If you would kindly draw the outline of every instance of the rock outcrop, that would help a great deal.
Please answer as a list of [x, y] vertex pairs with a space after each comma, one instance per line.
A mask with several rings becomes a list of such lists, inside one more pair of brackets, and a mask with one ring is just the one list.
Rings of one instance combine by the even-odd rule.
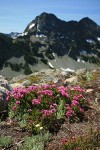
[[12, 87], [11, 86], [8, 82], [4, 77], [0, 75], [0, 111], [2, 111], [6, 109], [8, 104], [8, 101], [6, 101], [6, 96], [7, 96], [6, 92], [8, 91], [12, 91]]

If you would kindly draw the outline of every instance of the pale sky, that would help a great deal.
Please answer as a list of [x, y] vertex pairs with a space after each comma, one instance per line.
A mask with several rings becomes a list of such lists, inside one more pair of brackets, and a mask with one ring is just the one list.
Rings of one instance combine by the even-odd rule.
[[0, 0], [0, 32], [4, 33], [17, 32], [23, 32], [26, 27], [28, 23], [35, 19], [35, 17], [39, 15], [44, 12], [51, 13], [55, 14], [59, 19], [67, 21], [74, 20], [78, 21], [83, 18], [86, 17], [88, 17], [94, 21], [99, 25], [100, 25], [100, 0]]

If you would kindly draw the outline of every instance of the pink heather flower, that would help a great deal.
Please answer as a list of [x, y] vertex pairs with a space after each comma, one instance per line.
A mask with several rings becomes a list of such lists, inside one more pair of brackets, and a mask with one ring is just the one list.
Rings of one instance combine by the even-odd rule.
[[50, 105], [50, 109], [54, 109], [58, 106], [56, 105], [58, 104], [54, 103]]
[[78, 91], [79, 92], [85, 92], [85, 90], [78, 86], [73, 88], [75, 89], [74, 90]]
[[31, 112], [32, 110], [33, 109], [28, 109], [28, 112]]
[[56, 109], [54, 107], [52, 110], [52, 113], [55, 113], [56, 111]]
[[78, 101], [79, 99], [78, 95], [74, 95], [73, 100], [74, 100]]
[[57, 85], [53, 84], [48, 87], [52, 88], [55, 88], [56, 86]]
[[53, 91], [51, 90], [46, 90], [42, 91], [42, 94], [45, 95], [52, 96], [53, 95]]
[[63, 86], [59, 86], [58, 89], [58, 91], [65, 91], [67, 89]]
[[15, 106], [14, 105], [12, 109], [14, 110], [12, 111], [16, 111], [17, 107], [16, 105]]
[[74, 100], [72, 102], [72, 106], [76, 106], [80, 103], [78, 101]]
[[18, 87], [20, 88], [15, 88], [10, 94], [10, 96], [15, 98], [16, 99], [20, 99], [24, 97], [27, 93], [27, 87], [26, 89], [24, 88]]
[[60, 91], [63, 97], [64, 95], [67, 99], [69, 96], [69, 94], [65, 91], [62, 90]]
[[43, 117], [46, 117], [51, 115], [56, 112], [56, 109], [54, 107], [53, 109], [47, 110], [42, 109], [41, 111], [43, 115]]
[[52, 106], [57, 107], [57, 104], [55, 103], [52, 104], [54, 105]]
[[80, 108], [80, 112], [84, 113], [84, 109]]
[[19, 105], [20, 103], [20, 101], [16, 101], [16, 104]]
[[42, 86], [42, 87], [44, 90], [49, 88], [49, 85], [47, 84], [45, 85]]
[[81, 94], [77, 97], [79, 98], [83, 98], [83, 95]]
[[8, 95], [6, 98], [7, 101], [10, 100], [10, 96]]
[[68, 110], [66, 113], [66, 115], [68, 118], [73, 116], [74, 113], [73, 110]]
[[70, 108], [69, 104], [65, 104], [67, 110], [71, 110], [71, 106]]
[[33, 105], [40, 105], [41, 103], [41, 98], [37, 98], [39, 99], [33, 99], [32, 102]]
[[50, 105], [50, 109], [54, 108], [54, 106], [52, 105]]

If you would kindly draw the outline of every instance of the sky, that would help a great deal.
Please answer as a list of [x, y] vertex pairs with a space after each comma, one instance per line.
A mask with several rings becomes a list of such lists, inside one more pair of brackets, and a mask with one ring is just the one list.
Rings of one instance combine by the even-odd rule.
[[44, 12], [51, 13], [55, 14], [59, 19], [67, 21], [74, 20], [78, 21], [85, 17], [88, 17], [95, 21], [99, 26], [100, 24], [100, 0], [0, 0], [0, 32], [5, 33], [15, 32], [19, 32], [20, 33], [24, 31], [26, 27], [31, 21], [35, 19], [35, 17], [39, 15]]

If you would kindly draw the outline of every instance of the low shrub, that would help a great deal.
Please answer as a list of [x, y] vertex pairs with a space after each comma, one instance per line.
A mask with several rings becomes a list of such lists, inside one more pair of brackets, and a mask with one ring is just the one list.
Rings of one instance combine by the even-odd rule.
[[[82, 120], [84, 115], [84, 105], [86, 101], [86, 100], [84, 97], [85, 90], [79, 87], [71, 87], [57, 86], [53, 84], [51, 85], [35, 86], [31, 86], [27, 88], [21, 88], [23, 87], [15, 88], [12, 92], [8, 92], [7, 95], [8, 95], [6, 100], [10, 101], [9, 102], [9, 111], [10, 117], [13, 117], [19, 121], [20, 121], [24, 120], [25, 128], [26, 128], [36, 133], [43, 128], [44, 129], [48, 129], [49, 125], [50, 124], [55, 120], [63, 118], [68, 118], [69, 121], [75, 121], [75, 118], [79, 118], [77, 119]], [[39, 124], [39, 128], [36, 127], [37, 124]]]

